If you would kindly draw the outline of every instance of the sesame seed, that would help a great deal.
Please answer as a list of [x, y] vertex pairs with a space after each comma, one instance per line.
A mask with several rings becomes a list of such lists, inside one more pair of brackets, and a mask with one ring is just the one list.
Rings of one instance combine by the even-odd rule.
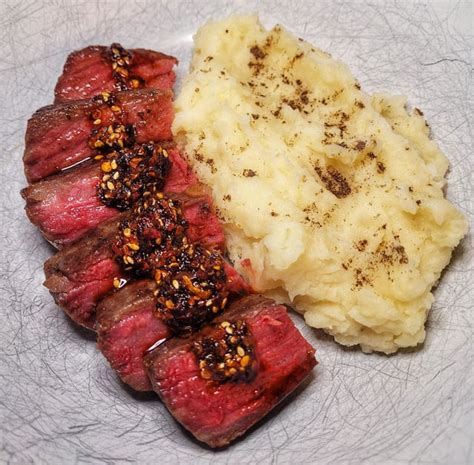
[[111, 171], [112, 170], [111, 163], [107, 161], [104, 161], [101, 165], [101, 169], [102, 171], [107, 173]]

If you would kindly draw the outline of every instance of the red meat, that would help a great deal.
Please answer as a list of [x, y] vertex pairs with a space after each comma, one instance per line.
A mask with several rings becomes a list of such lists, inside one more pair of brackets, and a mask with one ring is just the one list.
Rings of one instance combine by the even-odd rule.
[[[103, 174], [100, 168], [100, 162], [88, 161], [66, 171], [29, 186], [21, 191], [22, 195], [26, 202], [26, 211], [30, 221], [38, 227], [46, 239], [58, 248], [73, 243], [104, 220], [118, 215], [118, 210], [107, 206], [98, 198], [97, 187]], [[185, 191], [184, 200], [190, 203], [189, 216], [203, 215], [209, 219], [209, 225], [199, 227], [204, 228], [203, 235], [196, 230], [195, 235], [197, 240], [201, 240], [201, 236], [205, 237], [213, 229], [213, 235], [220, 235], [223, 242], [222, 229], [214, 214], [210, 215], [211, 211], [211, 201], [209, 197], [203, 202], [203, 195], [208, 195], [203, 190], [203, 185], [197, 183], [195, 176], [181, 157], [177, 149], [169, 147], [168, 152], [171, 163], [171, 170], [166, 178], [163, 190], [168, 193], [177, 193]], [[198, 198], [197, 202], [192, 202], [193, 197]], [[191, 221], [192, 224], [199, 224], [199, 221]], [[191, 189], [192, 184], [196, 186]]]
[[[288, 316], [285, 307], [261, 296], [253, 295], [235, 301], [226, 312], [200, 331], [186, 338], [174, 338], [158, 346], [145, 356], [145, 364], [154, 389], [160, 396], [174, 417], [198, 439], [213, 447], [223, 447], [239, 436], [264, 416], [301, 383], [316, 364], [314, 350], [298, 331]], [[212, 341], [211, 347], [215, 347], [215, 341], [221, 341], [226, 333], [222, 326], [229, 323], [246, 325], [251, 342], [246, 354], [252, 354], [240, 379], [239, 372], [226, 380], [222, 380], [222, 372], [207, 372], [206, 361], [213, 362], [212, 355], [198, 361], [197, 348], [204, 347]], [[239, 366], [243, 367], [242, 358]]]
[[99, 348], [123, 382], [140, 391], [151, 391], [151, 386], [143, 365], [143, 354], [156, 342], [171, 335], [169, 328], [159, 319], [155, 317], [154, 312], [156, 304], [153, 294], [155, 283], [151, 280], [141, 280], [126, 285], [125, 287], [105, 298], [98, 307], [96, 330], [98, 334], [97, 344]]
[[[68, 57], [64, 67], [63, 73], [58, 80], [55, 90], [55, 103], [71, 100], [77, 100], [91, 97], [103, 91], [112, 91], [117, 90], [117, 84], [120, 84], [114, 76], [110, 55], [110, 48], [102, 46], [90, 46], [71, 53]], [[142, 49], [133, 49], [128, 51], [131, 56], [130, 65], [128, 69], [129, 75], [138, 78], [141, 87], [149, 88], [172, 89], [175, 81], [175, 75], [173, 68], [177, 63], [177, 59], [159, 52]]]
[[103, 223], [81, 240], [65, 248], [46, 261], [44, 268], [46, 279], [44, 284], [49, 290], [55, 301], [69, 316], [75, 322], [92, 330], [95, 323], [95, 309], [98, 302], [109, 292], [114, 289], [113, 278], [124, 279], [128, 277], [114, 258], [111, 243], [117, 232], [120, 220], [124, 218], [127, 213], [122, 213], [121, 215]]
[[97, 186], [102, 176], [99, 162], [87, 162], [64, 173], [56, 175], [23, 189], [21, 193], [26, 202], [26, 212], [31, 222], [39, 228], [45, 238], [58, 248], [68, 245], [81, 238], [89, 231], [102, 222], [110, 218], [116, 217], [119, 213], [117, 209], [109, 207], [102, 203], [97, 194]]
[[[112, 111], [112, 106], [100, 99], [96, 98], [43, 107], [30, 118], [25, 137], [25, 150], [23, 158], [27, 180], [34, 182], [78, 163], [92, 156], [96, 151], [91, 144], [92, 130], [118, 123], [125, 125], [133, 132], [133, 142], [142, 143], [152, 141], [168, 140], [172, 138], [171, 125], [173, 119], [172, 94], [171, 90], [142, 89], [144, 90], [118, 92], [114, 97], [115, 106], [121, 109], [121, 113]], [[100, 121], [100, 125], [94, 125], [94, 121]], [[100, 118], [95, 118], [100, 112]]]
[[[128, 278], [116, 261], [113, 247], [119, 227], [119, 222], [127, 217], [128, 213], [120, 213], [116, 210], [113, 218], [101, 224], [80, 240], [64, 248], [45, 263], [45, 272], [46, 280], [44, 284], [50, 291], [58, 305], [77, 323], [92, 330], [95, 323], [95, 309], [97, 302], [113, 289], [113, 278], [123, 279]], [[187, 236], [192, 243], [198, 241], [209, 247], [224, 250], [224, 237], [222, 228], [211, 208], [210, 199], [202, 189], [200, 195], [195, 187], [191, 195], [184, 193], [172, 195], [172, 198], [179, 201], [184, 217], [188, 224]], [[231, 291], [239, 292], [246, 284], [233, 268], [227, 265], [226, 270], [229, 279], [228, 284]]]
[[[155, 288], [155, 282], [151, 280], [139, 280], [127, 285], [121, 289], [105, 298], [97, 307], [97, 316], [96, 329], [98, 336], [98, 347], [122, 380], [136, 390], [143, 391], [153, 390], [143, 364], [143, 357], [146, 351], [160, 340], [171, 337], [172, 333], [156, 311], [156, 298], [152, 295]], [[228, 263], [226, 264], [227, 286], [233, 296], [247, 292], [249, 287]]]

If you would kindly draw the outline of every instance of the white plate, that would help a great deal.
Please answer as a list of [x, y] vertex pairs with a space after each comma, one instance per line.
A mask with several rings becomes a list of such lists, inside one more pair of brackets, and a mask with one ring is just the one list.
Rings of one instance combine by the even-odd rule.
[[175, 423], [161, 403], [153, 395], [137, 395], [121, 385], [87, 333], [74, 327], [54, 304], [42, 283], [42, 263], [53, 252], [25, 217], [19, 191], [25, 184], [21, 160], [26, 120], [35, 109], [52, 101], [54, 85], [68, 52], [90, 44], [118, 41], [128, 47], [148, 47], [176, 55], [181, 61], [179, 76], [185, 73], [192, 48], [192, 35], [206, 19], [221, 17], [235, 11], [258, 11], [267, 26], [277, 22], [347, 62], [366, 90], [408, 95], [410, 104], [420, 107], [428, 118], [435, 137], [451, 161], [448, 195], [467, 215], [472, 211], [471, 173], [473, 143], [468, 121], [474, 114], [469, 98], [472, 40], [472, 8], [469, 2], [438, 2], [434, 5], [387, 2], [364, 4], [358, 2], [264, 1], [168, 1], [154, 2], [4, 2], [0, 7], [0, 83], [1, 95], [0, 126], [2, 149], [0, 176], [1, 201], [0, 370], [0, 462], [13, 464], [174, 463], [199, 465], [216, 461], [235, 464], [257, 463], [407, 464], [472, 464], [472, 293], [470, 237], [464, 240], [436, 292], [436, 302], [429, 317], [427, 340], [422, 349], [393, 356], [365, 355], [356, 350], [344, 350], [330, 339], [305, 327], [303, 332], [318, 349], [319, 366], [309, 382], [242, 440], [222, 452], [214, 452], [197, 443]]

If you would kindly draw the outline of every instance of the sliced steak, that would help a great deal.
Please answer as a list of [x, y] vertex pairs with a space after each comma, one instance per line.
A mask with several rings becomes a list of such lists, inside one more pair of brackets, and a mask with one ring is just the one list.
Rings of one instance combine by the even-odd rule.
[[67, 247], [46, 261], [44, 268], [46, 279], [44, 284], [48, 289], [56, 302], [69, 316], [73, 321], [92, 330], [95, 323], [95, 312], [96, 304], [109, 292], [114, 289], [114, 279], [120, 280], [129, 278], [115, 259], [112, 244], [119, 228], [119, 222], [129, 213], [124, 213], [103, 223], [78, 242]]
[[[32, 185], [22, 190], [22, 195], [26, 202], [26, 212], [31, 222], [38, 227], [46, 239], [59, 248], [74, 242], [103, 221], [115, 216], [119, 213], [117, 209], [106, 205], [99, 197], [98, 187], [105, 173], [101, 169], [103, 161], [87, 161], [60, 174], [55, 175]], [[167, 175], [164, 187], [165, 192], [181, 192], [187, 189], [190, 193], [183, 196], [186, 201], [191, 200], [194, 196], [198, 199], [194, 206], [194, 213], [188, 213], [209, 217], [210, 211], [210, 198], [204, 204], [202, 200], [204, 193], [200, 184], [195, 184], [195, 195], [189, 185], [196, 182], [194, 174], [182, 166], [187, 166], [176, 148], [168, 148], [167, 152], [171, 163], [171, 168], [163, 168], [162, 176]], [[213, 219], [205, 229], [204, 237], [212, 226], [222, 233], [217, 219], [212, 215]], [[162, 183], [158, 182], [154, 187], [161, 188]], [[142, 189], [147, 184], [143, 182]], [[155, 161], [154, 166], [159, 166]], [[114, 205], [113, 202], [105, 202]], [[208, 212], [204, 211], [209, 208]]]
[[170, 337], [171, 332], [167, 325], [160, 319], [155, 317], [156, 300], [153, 295], [156, 285], [153, 280], [141, 280], [126, 285], [125, 287], [103, 299], [98, 307], [96, 329], [98, 336], [97, 341], [98, 347], [122, 380], [134, 389], [140, 391], [150, 391], [151, 387], [149, 379], [145, 372], [143, 364], [143, 354], [157, 341]]
[[[114, 277], [118, 286], [121, 279], [128, 280], [132, 275], [125, 273], [116, 258], [115, 247], [120, 223], [128, 218], [129, 212], [120, 213], [116, 210], [116, 215], [93, 230], [80, 240], [66, 247], [48, 260], [44, 267], [46, 279], [44, 284], [49, 290], [58, 305], [77, 323], [90, 329], [94, 327], [96, 305], [106, 294], [114, 289]], [[211, 208], [211, 201], [206, 190], [202, 187], [200, 195], [195, 187], [190, 194], [183, 193], [172, 196], [180, 203], [183, 216], [187, 223], [187, 236], [192, 243], [198, 241], [209, 247], [224, 250], [224, 237], [221, 225]], [[228, 272], [230, 290], [237, 292], [242, 288], [242, 279], [233, 268], [229, 267]]]
[[67, 58], [64, 68], [55, 88], [55, 104], [69, 100], [77, 100], [91, 97], [103, 91], [111, 91], [140, 88], [150, 88], [171, 89], [175, 81], [175, 75], [173, 68], [177, 63], [177, 59], [159, 52], [142, 49], [125, 50], [119, 44], [114, 44], [110, 47], [100, 46], [90, 46], [80, 50], [72, 52]]
[[21, 193], [26, 202], [26, 212], [31, 222], [38, 227], [45, 238], [58, 248], [72, 243], [80, 238], [100, 223], [110, 218], [116, 217], [119, 213], [117, 209], [106, 206], [99, 198], [97, 194], [97, 187], [102, 177], [102, 173], [99, 162], [90, 161], [64, 173], [56, 175], [23, 189]]
[[23, 158], [27, 180], [34, 182], [80, 162], [102, 150], [117, 146], [119, 142], [123, 145], [152, 141], [168, 140], [172, 138], [171, 125], [173, 117], [172, 100], [172, 92], [168, 90], [142, 89], [142, 90], [120, 92], [111, 96], [84, 100], [44, 107], [38, 110], [29, 120], [25, 138], [25, 150]]
[[221, 447], [227, 445], [263, 417], [302, 382], [316, 364], [313, 348], [302, 336], [289, 318], [285, 307], [261, 296], [251, 295], [234, 302], [225, 313], [200, 331], [186, 338], [174, 338], [156, 347], [145, 356], [144, 362], [154, 389], [160, 396], [174, 417], [198, 439], [213, 447]]
[[[97, 307], [97, 316], [96, 329], [98, 337], [98, 347], [122, 380], [122, 381], [136, 390], [145, 391], [153, 390], [146, 372], [143, 363], [143, 357], [146, 351], [160, 340], [171, 337], [173, 333], [157, 311], [157, 300], [153, 293], [156, 289], [156, 283], [152, 280], [144, 279], [129, 284], [104, 298]], [[248, 291], [249, 287], [229, 264], [226, 264], [227, 286], [234, 296]]]

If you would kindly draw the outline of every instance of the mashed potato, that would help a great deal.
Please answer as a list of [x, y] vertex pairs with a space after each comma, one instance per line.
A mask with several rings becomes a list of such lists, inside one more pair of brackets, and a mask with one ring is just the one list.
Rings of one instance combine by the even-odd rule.
[[223, 21], [208, 23], [197, 33], [191, 71], [177, 100], [174, 133], [183, 144], [190, 162], [202, 181], [211, 186], [215, 202], [225, 226], [231, 258], [256, 289], [262, 292], [283, 291], [310, 326], [323, 329], [344, 345], [360, 345], [363, 350], [390, 353], [423, 342], [425, 335], [424, 324], [433, 299], [431, 289], [450, 260], [451, 253], [467, 230], [466, 220], [444, 197], [442, 190], [448, 162], [430, 136], [421, 111], [406, 112], [404, 98], [365, 94], [344, 64], [289, 33], [279, 26], [267, 32], [254, 17], [234, 17]]

